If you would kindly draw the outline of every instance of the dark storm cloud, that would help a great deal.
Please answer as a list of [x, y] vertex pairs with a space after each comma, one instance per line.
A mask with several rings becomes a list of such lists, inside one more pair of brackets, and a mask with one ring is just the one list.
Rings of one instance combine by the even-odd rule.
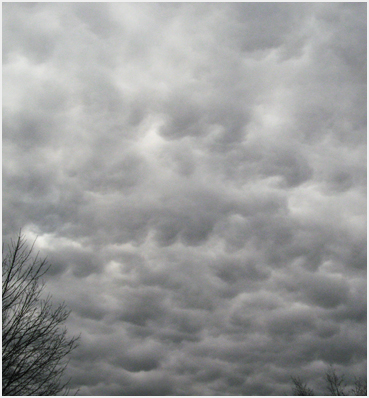
[[46, 283], [55, 300], [66, 301], [72, 311], [67, 325], [71, 333], [82, 333], [81, 345], [67, 368], [74, 387], [83, 395], [271, 395], [290, 394], [290, 375], [303, 375], [315, 390], [322, 391], [319, 377], [331, 362], [350, 378], [366, 374], [366, 4], [353, 3], [3, 3], [3, 238], [9, 238], [21, 228], [31, 242], [37, 236], [36, 248], [52, 262]]

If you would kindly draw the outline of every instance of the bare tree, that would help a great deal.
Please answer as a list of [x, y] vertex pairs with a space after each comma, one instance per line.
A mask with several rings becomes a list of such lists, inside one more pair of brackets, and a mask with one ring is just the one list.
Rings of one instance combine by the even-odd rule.
[[68, 363], [67, 356], [76, 347], [79, 337], [68, 338], [64, 323], [70, 314], [64, 303], [55, 307], [51, 301], [51, 297], [41, 298], [44, 287], [42, 277], [47, 271], [49, 266], [45, 260], [40, 260], [37, 255], [32, 258], [33, 245], [28, 249], [25, 238], [20, 234], [18, 238], [5, 247], [3, 243], [2, 284], [2, 395], [44, 395], [69, 394], [68, 381], [63, 380], [63, 375]]
[[315, 395], [313, 390], [307, 386], [307, 384], [303, 382], [301, 378], [299, 377], [292, 377], [292, 381], [294, 385], [293, 388], [293, 395], [298, 396], [311, 396]]
[[351, 390], [352, 394], [352, 395], [359, 396], [367, 396], [367, 383], [366, 381], [359, 378], [356, 378], [354, 388]]
[[346, 394], [344, 390], [344, 376], [342, 375], [338, 376], [335, 371], [333, 367], [334, 366], [330, 366], [329, 370], [326, 372], [325, 377], [327, 385], [327, 389], [332, 396], [345, 396]]
[[[325, 373], [326, 388], [331, 396], [344, 396], [348, 395], [361, 396], [367, 396], [367, 385], [366, 380], [364, 380], [357, 378], [355, 380], [354, 388], [351, 389], [350, 394], [347, 394], [344, 389], [345, 388], [344, 381], [344, 375], [338, 375], [332, 365]], [[305, 384], [300, 377], [292, 377], [293, 387], [293, 395], [307, 396], [308, 395], [315, 395], [314, 391]]]

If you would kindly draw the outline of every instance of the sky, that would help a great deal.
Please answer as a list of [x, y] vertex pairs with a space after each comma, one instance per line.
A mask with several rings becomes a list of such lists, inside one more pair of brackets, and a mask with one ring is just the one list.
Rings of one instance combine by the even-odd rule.
[[3, 3], [3, 240], [16, 236], [20, 228], [30, 243], [37, 237], [35, 249], [51, 263], [45, 286], [56, 302], [65, 301], [71, 312], [67, 325], [70, 334], [82, 334], [67, 370], [72, 389], [82, 395], [282, 395], [291, 393], [291, 376], [300, 376], [317, 392], [325, 393], [322, 376], [330, 364], [352, 384], [355, 376], [366, 376], [366, 152], [366, 3]]

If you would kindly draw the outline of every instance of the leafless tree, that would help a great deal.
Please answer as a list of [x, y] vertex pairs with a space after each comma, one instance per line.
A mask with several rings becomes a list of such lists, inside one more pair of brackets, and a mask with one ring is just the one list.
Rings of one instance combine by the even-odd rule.
[[361, 396], [367, 396], [367, 382], [364, 380], [357, 378], [356, 377], [354, 388], [351, 390], [352, 394], [350, 395]]
[[294, 385], [293, 388], [293, 395], [298, 396], [311, 396], [315, 395], [313, 390], [308, 387], [306, 383], [304, 383], [300, 377], [292, 377], [292, 381]]
[[[326, 388], [331, 396], [344, 396], [348, 395], [359, 396], [367, 396], [367, 385], [366, 380], [364, 380], [357, 378], [355, 380], [354, 388], [352, 388], [349, 394], [345, 392], [344, 375], [338, 375], [332, 365], [325, 373]], [[314, 391], [305, 384], [300, 377], [292, 377], [293, 387], [293, 395], [307, 396], [308, 395], [315, 395]]]
[[342, 375], [337, 375], [332, 365], [326, 373], [325, 376], [327, 388], [327, 389], [332, 396], [345, 396], [346, 394], [344, 390], [344, 376]]
[[68, 363], [67, 356], [76, 347], [79, 337], [68, 337], [66, 328], [63, 324], [70, 314], [64, 303], [57, 306], [52, 305], [50, 296], [42, 297], [44, 286], [42, 277], [47, 271], [49, 266], [45, 260], [40, 260], [38, 256], [33, 257], [33, 245], [28, 248], [24, 237], [20, 233], [16, 240], [3, 247], [2, 279], [2, 395], [46, 395], [69, 394], [68, 381], [63, 380], [64, 372]]

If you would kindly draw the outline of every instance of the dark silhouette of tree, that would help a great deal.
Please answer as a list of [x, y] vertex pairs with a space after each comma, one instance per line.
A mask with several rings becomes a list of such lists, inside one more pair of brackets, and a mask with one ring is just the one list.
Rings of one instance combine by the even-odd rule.
[[337, 375], [333, 367], [331, 366], [325, 375], [326, 383], [328, 392], [333, 396], [344, 396], [346, 395], [344, 391], [344, 376], [342, 375]]
[[300, 377], [292, 377], [293, 385], [294, 383], [293, 390], [293, 395], [298, 396], [311, 396], [315, 395], [313, 390], [308, 387], [306, 383], [304, 383]]
[[356, 378], [354, 387], [351, 391], [352, 394], [350, 395], [361, 396], [367, 396], [367, 382], [358, 378]]
[[[354, 386], [349, 393], [345, 393], [344, 375], [338, 375], [332, 365], [325, 373], [326, 388], [330, 396], [344, 396], [348, 395], [359, 396], [367, 396], [367, 381], [357, 378], [356, 377]], [[298, 396], [296, 395], [305, 396], [310, 395], [315, 395], [314, 391], [305, 384], [300, 377], [292, 377], [293, 387], [292, 394]]]
[[32, 256], [33, 246], [27, 247], [25, 238], [20, 233], [18, 238], [7, 246], [3, 245], [2, 282], [2, 395], [44, 395], [69, 394], [68, 386], [69, 380], [63, 381], [63, 375], [68, 363], [67, 356], [77, 345], [78, 337], [69, 338], [64, 323], [70, 312], [63, 303], [55, 307], [51, 301], [51, 296], [42, 299], [44, 284], [41, 277], [50, 269], [46, 261]]

